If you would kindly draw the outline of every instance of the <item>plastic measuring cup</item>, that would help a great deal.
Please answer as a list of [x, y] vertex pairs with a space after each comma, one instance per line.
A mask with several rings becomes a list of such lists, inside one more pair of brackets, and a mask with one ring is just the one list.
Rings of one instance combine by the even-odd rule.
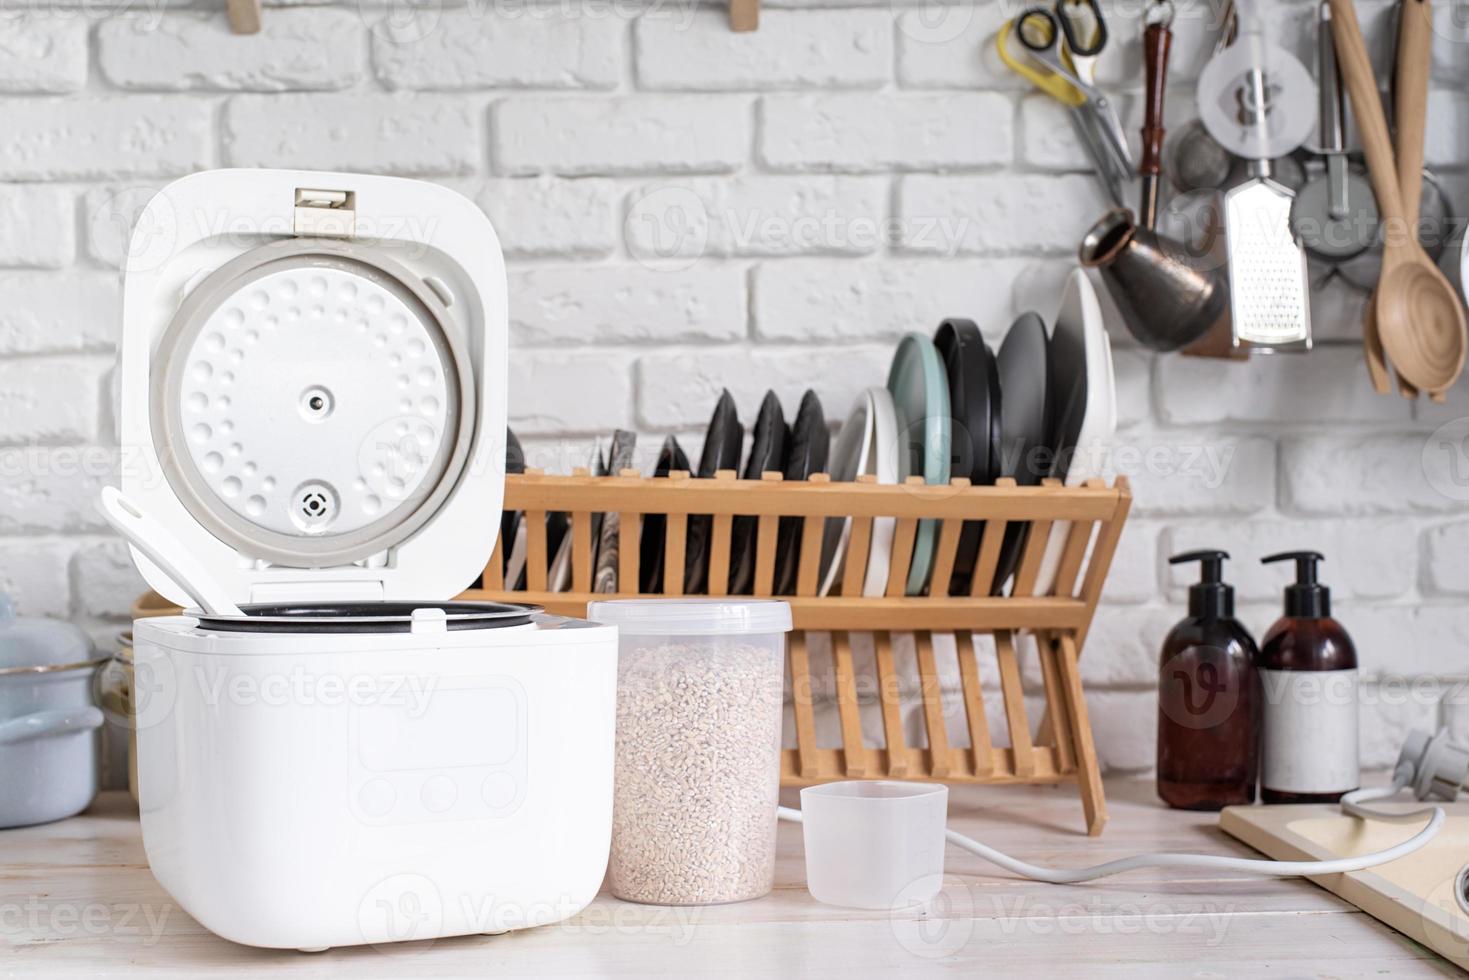
[[820, 902], [843, 907], [884, 910], [913, 905], [926, 905], [940, 891], [943, 875], [948, 788], [942, 785], [891, 781], [844, 781], [803, 788], [800, 795], [808, 891]]

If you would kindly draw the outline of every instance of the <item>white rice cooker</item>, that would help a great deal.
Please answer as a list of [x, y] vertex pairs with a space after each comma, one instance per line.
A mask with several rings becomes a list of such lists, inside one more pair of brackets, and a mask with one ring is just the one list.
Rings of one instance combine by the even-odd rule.
[[[190, 176], [165, 187], [139, 215], [126, 264], [120, 377], [123, 492], [176, 536], [243, 608], [244, 618], [185, 615], [136, 622], [140, 815], [148, 859], [157, 878], [187, 912], [220, 936], [252, 946], [310, 949], [512, 930], [564, 920], [592, 900], [603, 878], [610, 842], [617, 631], [520, 607], [448, 601], [480, 573], [492, 552], [501, 513], [506, 429], [507, 297], [502, 251], [488, 219], [463, 196], [437, 185], [383, 176], [227, 169]], [[136, 550], [133, 558], [152, 587], [182, 605], [186, 593]]]

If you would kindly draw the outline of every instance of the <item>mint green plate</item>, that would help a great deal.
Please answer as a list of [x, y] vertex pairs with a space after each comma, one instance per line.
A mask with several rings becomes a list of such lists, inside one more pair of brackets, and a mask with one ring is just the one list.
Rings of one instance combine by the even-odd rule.
[[[923, 334], [910, 331], [900, 342], [890, 367], [887, 388], [893, 397], [900, 422], [900, 448], [906, 451], [909, 463], [908, 472], [922, 475], [928, 485], [946, 485], [950, 480], [951, 439], [950, 402], [946, 371], [941, 357], [931, 340]], [[908, 595], [924, 594], [932, 573], [937, 525], [935, 520], [921, 520], [918, 526], [906, 589]]]

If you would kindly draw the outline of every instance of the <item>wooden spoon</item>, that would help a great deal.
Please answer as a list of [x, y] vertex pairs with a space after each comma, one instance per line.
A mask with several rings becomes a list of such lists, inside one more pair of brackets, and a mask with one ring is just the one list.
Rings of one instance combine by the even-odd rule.
[[[1368, 314], [1374, 317], [1382, 348], [1403, 381], [1431, 393], [1448, 389], [1462, 371], [1468, 346], [1464, 311], [1446, 278], [1408, 230], [1398, 171], [1377, 88], [1352, 0], [1331, 0], [1334, 41], [1359, 128], [1386, 233], [1382, 272]], [[1416, 101], [1420, 118], [1413, 120], [1399, 119], [1400, 128], [1419, 133], [1419, 155], [1421, 172], [1422, 100], [1406, 97], [1410, 113]], [[1426, 0], [1410, 0], [1410, 9], [1404, 11], [1404, 29], [1409, 30], [1409, 21], [1427, 16]], [[1369, 340], [1369, 367], [1372, 362]]]
[[[1397, 17], [1397, 46], [1393, 87], [1397, 128], [1395, 150], [1404, 219], [1410, 234], [1416, 236], [1420, 208], [1429, 59], [1431, 55], [1431, 0], [1402, 0]], [[1390, 393], [1390, 378], [1376, 321], [1375, 288], [1364, 313], [1364, 350], [1373, 387], [1380, 394]], [[1419, 393], [1415, 386], [1398, 376], [1399, 393], [1406, 399], [1416, 399]]]
[[[1399, 171], [1399, 184], [1408, 232], [1416, 242], [1419, 238], [1417, 225], [1420, 214], [1429, 76], [1432, 53], [1432, 0], [1404, 0], [1399, 15], [1399, 33], [1394, 84], [1396, 131], [1396, 158]], [[1403, 397], [1414, 400], [1418, 394], [1417, 388], [1398, 374], [1399, 390]], [[1429, 394], [1434, 401], [1444, 401], [1444, 393], [1440, 390]]]

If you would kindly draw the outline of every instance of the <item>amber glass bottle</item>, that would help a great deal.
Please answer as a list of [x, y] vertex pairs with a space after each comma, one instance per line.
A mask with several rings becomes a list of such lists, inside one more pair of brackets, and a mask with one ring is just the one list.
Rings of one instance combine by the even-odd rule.
[[1293, 561], [1296, 565], [1296, 581], [1285, 588], [1284, 614], [1265, 634], [1258, 663], [1263, 689], [1261, 797], [1264, 803], [1332, 803], [1360, 785], [1358, 734], [1358, 666], [1354, 644], [1341, 624], [1331, 617], [1330, 591], [1318, 581], [1317, 565], [1325, 558], [1315, 551], [1285, 552], [1262, 559], [1266, 563]]
[[1223, 551], [1200, 551], [1172, 556], [1170, 563], [1201, 562], [1201, 580], [1189, 589], [1189, 616], [1174, 627], [1165, 640], [1160, 658], [1157, 754], [1157, 789], [1159, 797], [1170, 806], [1182, 809], [1217, 810], [1229, 805], [1254, 803], [1258, 772], [1261, 693], [1256, 668], [1258, 651], [1248, 632], [1234, 617], [1234, 590], [1222, 581], [1222, 564], [1229, 556]]

